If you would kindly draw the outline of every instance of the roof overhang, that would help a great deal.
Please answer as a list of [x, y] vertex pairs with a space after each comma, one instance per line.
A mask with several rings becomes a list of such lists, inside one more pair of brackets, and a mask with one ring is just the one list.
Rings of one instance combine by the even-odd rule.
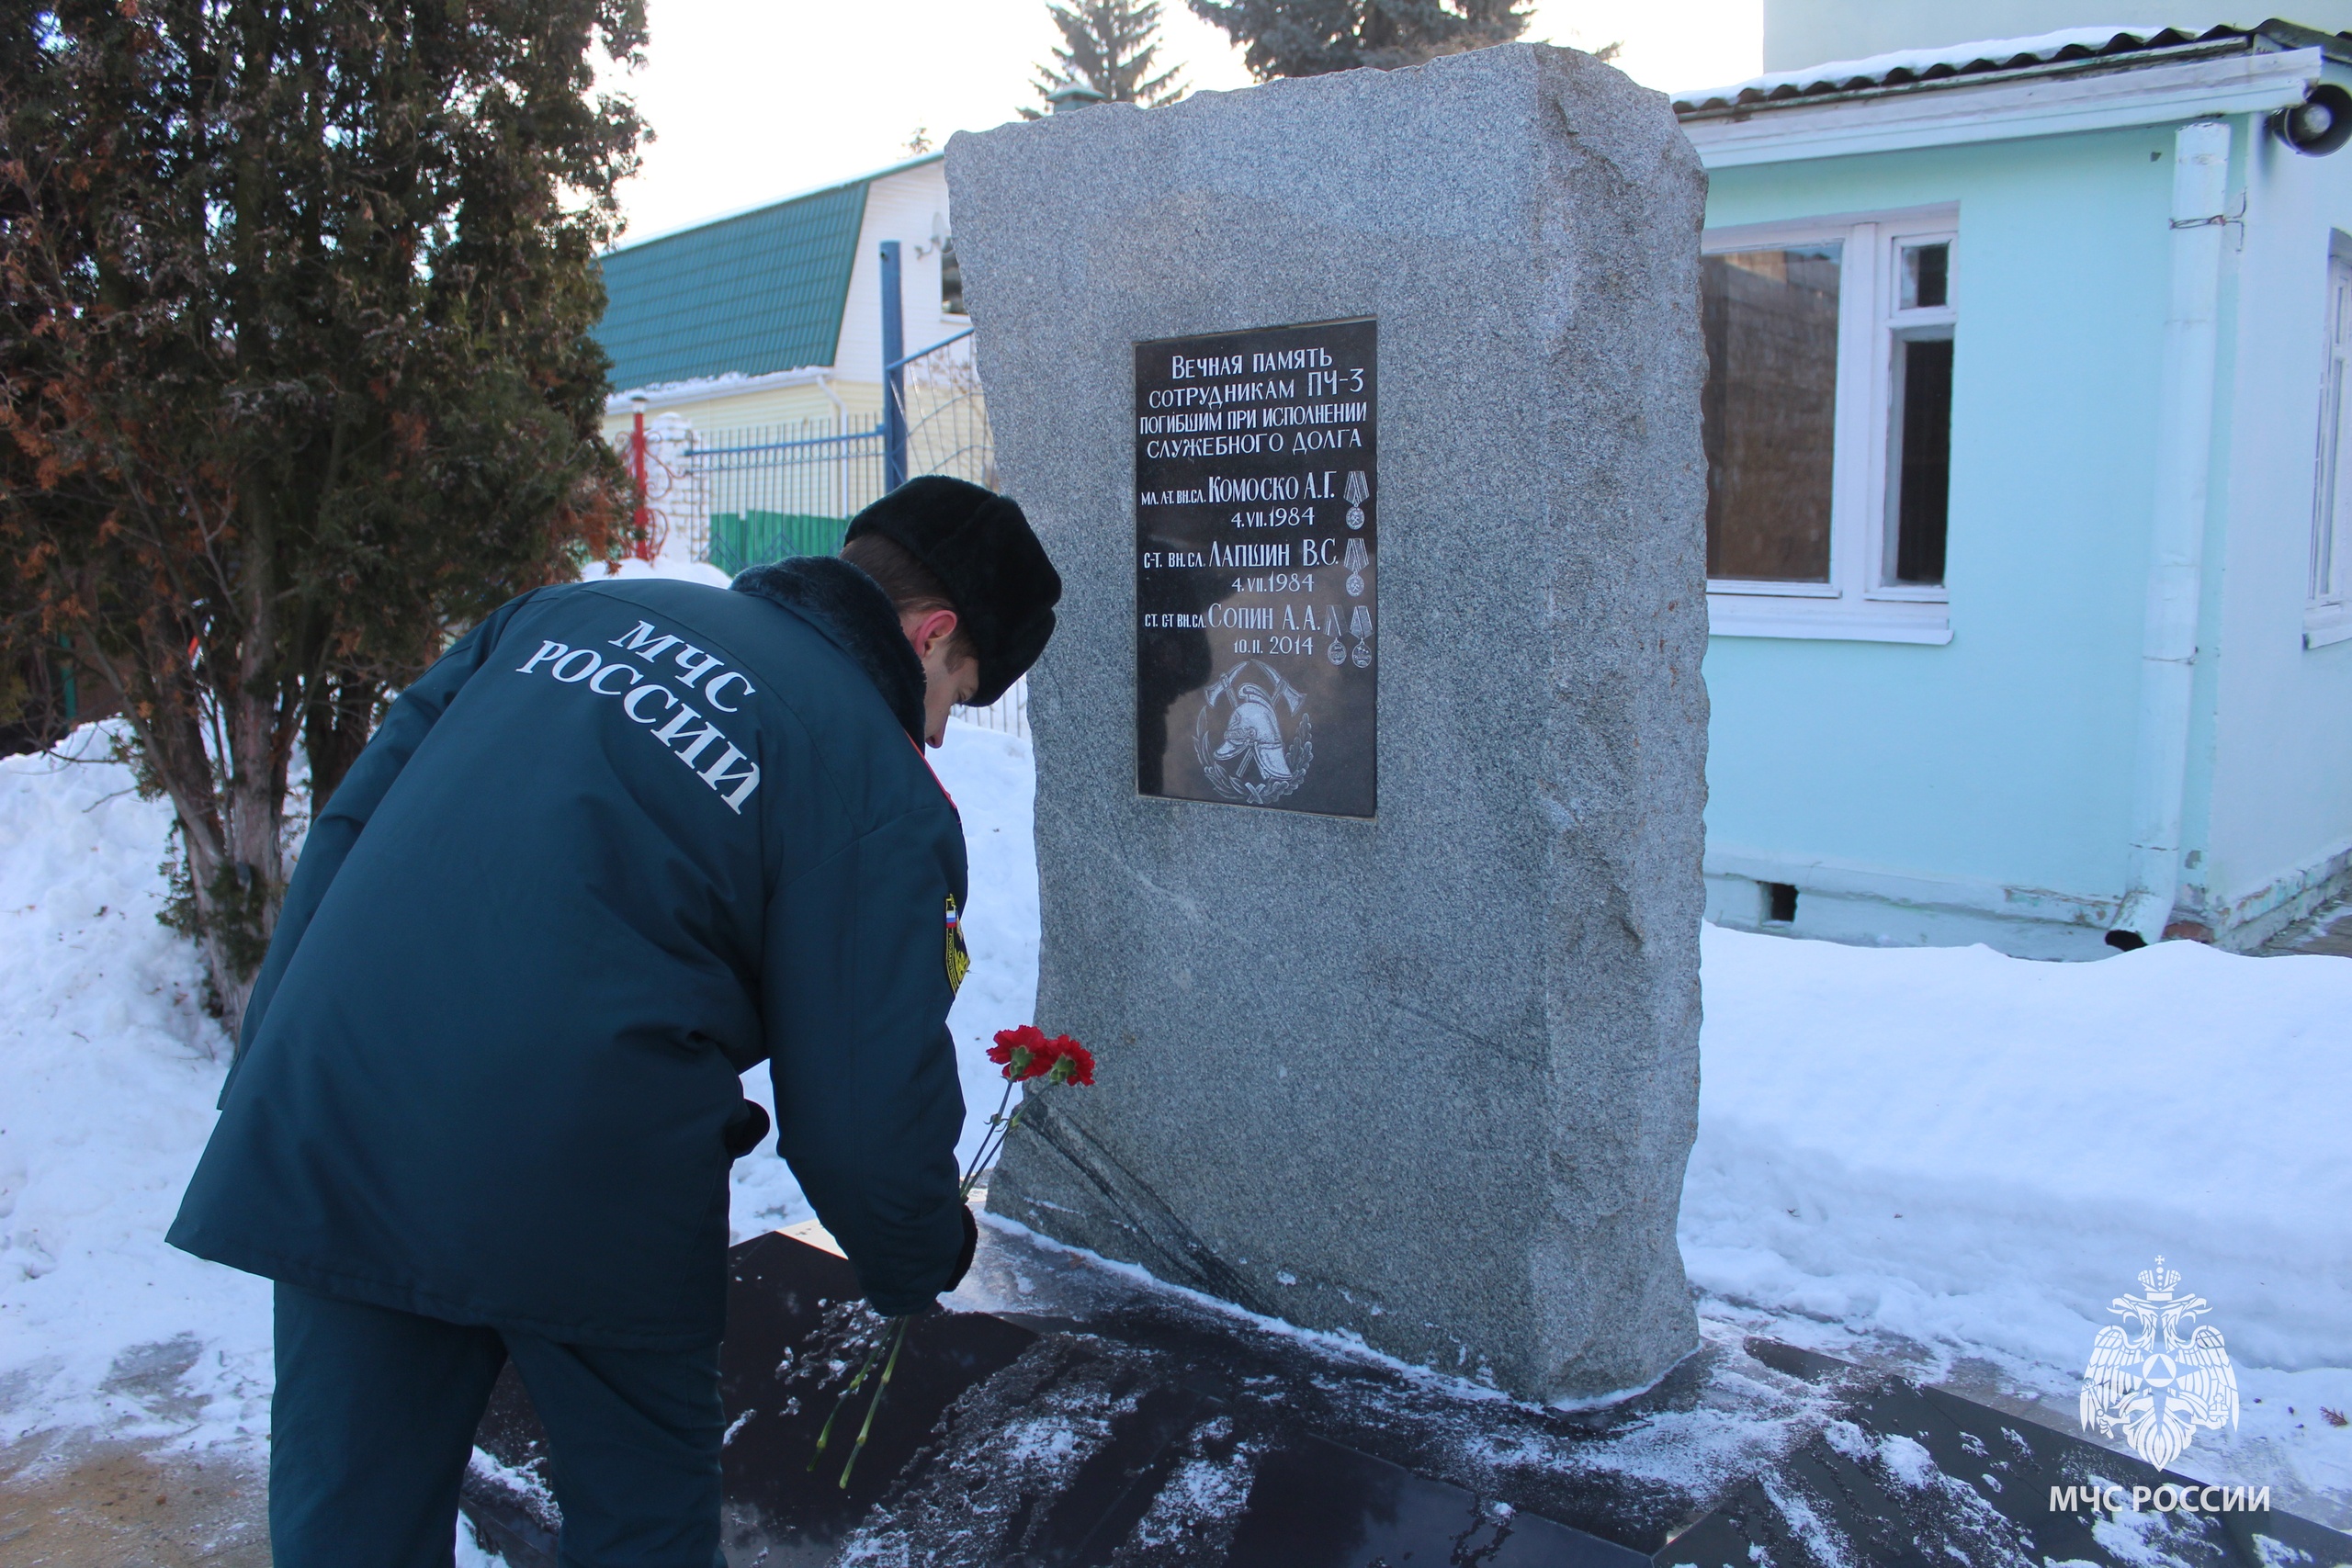
[[2324, 77], [2325, 51], [2315, 47], [2118, 68], [1946, 80], [1811, 105], [1737, 107], [1683, 117], [1683, 127], [1708, 169], [1713, 169], [2164, 124], [2203, 116], [2267, 112], [2301, 102]]
[[733, 375], [663, 384], [616, 391], [608, 396], [604, 409], [607, 417], [653, 412], [718, 399], [802, 386], [822, 385], [840, 378], [836, 371], [828, 367], [809, 367], [752, 376]]

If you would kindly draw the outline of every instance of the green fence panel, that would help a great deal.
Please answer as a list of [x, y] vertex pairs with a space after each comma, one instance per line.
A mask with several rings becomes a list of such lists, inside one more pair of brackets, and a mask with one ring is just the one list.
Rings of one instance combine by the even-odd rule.
[[817, 514], [752, 510], [712, 515], [709, 526], [709, 563], [730, 576], [754, 566], [798, 555], [831, 555], [839, 552], [847, 525], [845, 519]]

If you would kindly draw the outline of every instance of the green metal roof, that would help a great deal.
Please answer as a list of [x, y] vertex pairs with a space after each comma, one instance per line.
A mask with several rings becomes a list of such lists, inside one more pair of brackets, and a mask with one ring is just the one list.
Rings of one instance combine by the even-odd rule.
[[752, 375], [833, 363], [871, 176], [615, 250], [600, 259], [609, 303], [594, 335], [613, 359], [612, 386], [620, 390], [734, 373]]

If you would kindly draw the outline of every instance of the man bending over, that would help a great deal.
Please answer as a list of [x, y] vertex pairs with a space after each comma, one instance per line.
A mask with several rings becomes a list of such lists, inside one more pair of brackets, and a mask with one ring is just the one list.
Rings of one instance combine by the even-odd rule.
[[968, 890], [960, 821], [921, 750], [940, 744], [952, 705], [990, 703], [1035, 660], [1052, 632], [1060, 581], [1013, 502], [935, 475], [912, 480], [855, 518], [840, 558], [801, 558], [744, 572], [729, 590], [663, 579], [584, 582], [526, 592], [475, 627], [399, 699], [311, 829], [249, 1005], [218, 1124], [168, 1237], [181, 1248], [277, 1281], [270, 1524], [279, 1568], [447, 1568], [472, 1436], [502, 1364], [513, 1359], [549, 1434], [566, 1568], [710, 1568], [719, 1561], [719, 1342], [725, 1323], [729, 1167], [769, 1131], [738, 1075], [769, 1064], [781, 1153], [881, 1314], [919, 1312], [969, 1266], [977, 1230], [956, 1194], [962, 1100], [945, 1018], [964, 966], [956, 923]]

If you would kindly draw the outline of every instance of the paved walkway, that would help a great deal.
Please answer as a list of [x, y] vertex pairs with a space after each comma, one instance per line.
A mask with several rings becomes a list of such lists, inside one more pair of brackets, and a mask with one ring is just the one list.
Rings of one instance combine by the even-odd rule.
[[269, 1568], [264, 1473], [256, 1462], [211, 1455], [164, 1454], [152, 1446], [51, 1434], [0, 1449], [0, 1562], [11, 1568]]
[[2352, 897], [2326, 906], [2306, 919], [2285, 929], [2260, 950], [2266, 953], [2310, 953], [2352, 957]]

